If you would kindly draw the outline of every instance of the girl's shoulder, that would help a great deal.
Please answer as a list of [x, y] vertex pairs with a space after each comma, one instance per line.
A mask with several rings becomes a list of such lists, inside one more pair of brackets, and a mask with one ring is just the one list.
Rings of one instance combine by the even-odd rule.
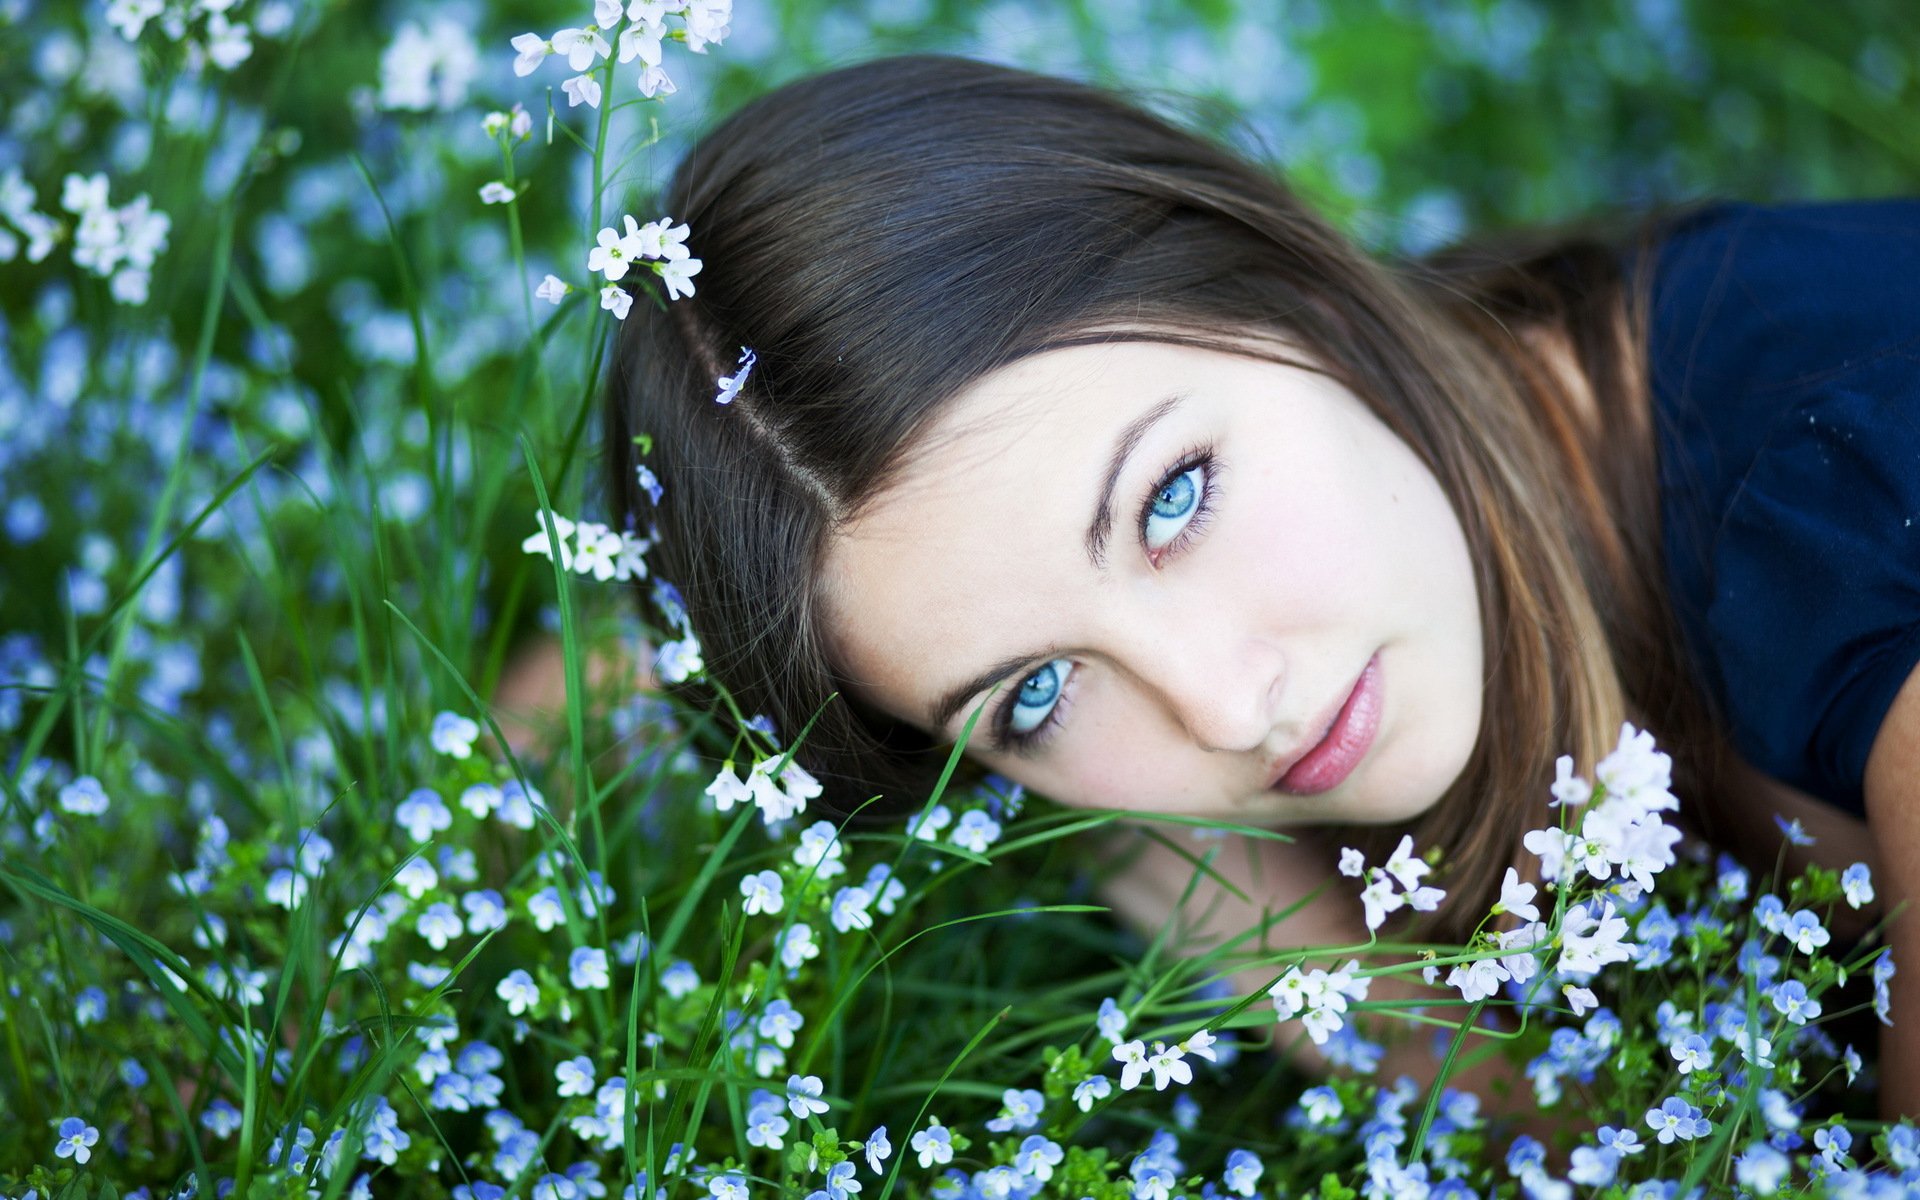
[[1699, 209], [1668, 229], [1655, 260], [1648, 338], [1648, 380], [1653, 395], [1668, 584], [1689, 648], [1740, 752], [1766, 774], [1859, 814], [1865, 760], [1886, 711], [1920, 654], [1920, 198], [1769, 205], [1732, 202]]

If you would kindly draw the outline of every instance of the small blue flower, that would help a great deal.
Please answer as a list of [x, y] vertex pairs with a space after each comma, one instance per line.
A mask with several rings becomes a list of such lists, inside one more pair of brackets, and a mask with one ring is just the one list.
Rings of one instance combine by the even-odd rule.
[[829, 1168], [824, 1184], [824, 1188], [829, 1200], [847, 1200], [852, 1195], [862, 1190], [862, 1186], [856, 1177], [856, 1165], [851, 1161], [842, 1161]]
[[663, 488], [654, 472], [644, 465], [637, 465], [636, 470], [636, 481], [643, 490], [648, 495], [650, 503], [656, 506], [660, 503], [663, 493]]
[[239, 1129], [242, 1122], [242, 1113], [224, 1098], [216, 1098], [201, 1115], [201, 1124], [217, 1138], [222, 1139], [229, 1137]]
[[73, 1014], [78, 1026], [85, 1027], [103, 1019], [107, 1013], [107, 997], [104, 991], [97, 987], [86, 987], [75, 997]]
[[910, 1140], [911, 1149], [918, 1155], [919, 1165], [924, 1169], [951, 1162], [953, 1155], [950, 1130], [940, 1124], [937, 1117], [931, 1117], [929, 1128], [914, 1133]]
[[875, 1175], [883, 1174], [883, 1164], [892, 1152], [892, 1147], [887, 1137], [887, 1127], [882, 1125], [877, 1127], [864, 1144], [864, 1152], [870, 1169]]
[[571, 953], [569, 963], [569, 979], [574, 988], [584, 990], [607, 990], [610, 986], [608, 957], [604, 949], [590, 947], [576, 947]]
[[1676, 1097], [1668, 1097], [1658, 1109], [1650, 1109], [1646, 1114], [1646, 1123], [1655, 1131], [1657, 1139], [1663, 1145], [1672, 1143], [1675, 1139], [1690, 1140], [1711, 1133], [1711, 1122], [1702, 1116], [1701, 1110]]
[[477, 723], [470, 719], [450, 711], [442, 711], [435, 716], [430, 733], [430, 743], [437, 752], [456, 759], [468, 759], [471, 755], [473, 742], [479, 735], [480, 729]]
[[1852, 907], [1857, 909], [1873, 901], [1875, 897], [1869, 867], [1864, 863], [1854, 863], [1845, 870], [1840, 878], [1845, 901]]
[[1788, 980], [1769, 990], [1767, 994], [1773, 1006], [1793, 1024], [1800, 1025], [1821, 1015], [1822, 1007], [1818, 1001], [1809, 997], [1804, 984], [1798, 980]]
[[1244, 1149], [1235, 1149], [1229, 1153], [1223, 1174], [1223, 1183], [1231, 1191], [1243, 1197], [1252, 1197], [1265, 1165], [1258, 1156]]
[[1815, 839], [1806, 832], [1799, 818], [1789, 821], [1780, 814], [1774, 813], [1774, 820], [1777, 826], [1790, 843], [1799, 846], [1814, 845]]
[[814, 1114], [825, 1114], [830, 1106], [821, 1099], [824, 1085], [819, 1076], [808, 1076], [790, 1075], [787, 1084], [787, 1104], [794, 1116], [803, 1120]]
[[1023, 1174], [1043, 1183], [1051, 1179], [1054, 1169], [1064, 1160], [1064, 1150], [1054, 1142], [1040, 1135], [1030, 1135], [1023, 1140], [1013, 1160], [1014, 1167]]
[[395, 810], [395, 821], [405, 828], [416, 843], [424, 843], [430, 840], [435, 832], [448, 829], [452, 822], [452, 815], [437, 793], [428, 788], [419, 788], [410, 793]]
[[1045, 1106], [1045, 1098], [1040, 1091], [1029, 1089], [1006, 1089], [1003, 1094], [1003, 1107], [999, 1115], [986, 1122], [986, 1128], [992, 1132], [1003, 1133], [1018, 1130], [1024, 1131], [1035, 1127]]
[[1669, 1046], [1670, 1052], [1677, 1062], [1679, 1073], [1685, 1075], [1697, 1070], [1704, 1070], [1712, 1065], [1710, 1047], [1704, 1038], [1697, 1034], [1689, 1034], [1673, 1041]]
[[77, 1162], [83, 1164], [90, 1160], [92, 1146], [98, 1141], [98, 1130], [79, 1117], [68, 1117], [62, 1121], [58, 1129], [58, 1140], [56, 1146], [56, 1156], [60, 1158], [72, 1157]]
[[99, 816], [105, 814], [109, 806], [108, 798], [96, 777], [88, 775], [79, 777], [63, 787], [58, 796], [58, 803], [61, 809], [70, 814], [86, 816]]

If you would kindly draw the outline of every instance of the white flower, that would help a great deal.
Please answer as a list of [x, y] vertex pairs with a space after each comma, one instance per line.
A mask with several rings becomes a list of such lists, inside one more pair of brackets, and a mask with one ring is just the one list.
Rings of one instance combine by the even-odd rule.
[[549, 272], [536, 288], [535, 297], [557, 306], [565, 295], [573, 290], [570, 285]]
[[1550, 882], [1559, 882], [1565, 878], [1566, 862], [1576, 840], [1574, 835], [1558, 828], [1529, 830], [1522, 838], [1523, 846], [1542, 860], [1542, 878]]
[[[660, 679], [671, 684], [681, 683], [703, 671], [705, 666], [699, 641], [690, 633], [685, 638], [664, 643], [656, 655], [655, 672]], [[769, 817], [770, 821], [779, 818]]]
[[562, 85], [562, 89], [569, 99], [569, 107], [575, 107], [584, 102], [591, 108], [598, 109], [602, 94], [602, 85], [590, 74], [581, 74], [565, 80]]
[[1591, 974], [1610, 962], [1628, 961], [1635, 955], [1635, 947], [1625, 939], [1629, 929], [1624, 919], [1618, 917], [1612, 901], [1599, 901], [1602, 907], [1598, 917], [1591, 911], [1594, 901], [1568, 908], [1562, 929], [1563, 949], [1556, 969], [1564, 974]]
[[655, 264], [654, 269], [666, 286], [669, 300], [690, 296], [696, 293], [690, 278], [702, 269], [702, 260], [688, 257]]
[[1561, 755], [1556, 761], [1556, 780], [1550, 789], [1554, 797], [1548, 807], [1570, 806], [1577, 807], [1585, 805], [1590, 798], [1592, 790], [1591, 784], [1583, 778], [1573, 774], [1574, 761], [1570, 755]]
[[600, 290], [600, 307], [613, 313], [616, 319], [625, 320], [631, 308], [632, 300], [631, 294], [615, 284], [607, 284]]
[[552, 37], [551, 43], [555, 53], [567, 56], [570, 69], [576, 72], [584, 72], [589, 70], [597, 58], [603, 59], [611, 55], [612, 49], [594, 26], [558, 30]]
[[1139, 1085], [1142, 1077], [1149, 1068], [1149, 1061], [1144, 1042], [1139, 1040], [1133, 1040], [1114, 1047], [1111, 1053], [1113, 1059], [1122, 1065], [1122, 1073], [1119, 1085], [1123, 1091], [1130, 1091]]
[[707, 43], [719, 44], [730, 32], [730, 20], [732, 0], [690, 0], [684, 12], [686, 45], [691, 52], [704, 54]]
[[1365, 869], [1365, 862], [1363, 854], [1357, 849], [1350, 847], [1343, 847], [1340, 852], [1339, 865], [1338, 869], [1342, 875], [1355, 878], [1361, 877]]
[[61, 207], [70, 213], [79, 214], [105, 209], [108, 203], [109, 181], [105, 173], [97, 173], [89, 177], [74, 173], [68, 173], [63, 180]]
[[1495, 959], [1482, 959], [1467, 963], [1456, 965], [1447, 977], [1446, 984], [1459, 990], [1466, 1001], [1473, 1002], [1493, 996], [1498, 992], [1500, 983], [1511, 978], [1511, 974]]
[[452, 109], [464, 104], [470, 85], [479, 73], [479, 55], [463, 23], [442, 15], [428, 28], [411, 21], [402, 26], [382, 57], [380, 103], [383, 108], [422, 111], [433, 109]]
[[1191, 1067], [1185, 1062], [1183, 1053], [1178, 1046], [1167, 1047], [1156, 1042], [1156, 1052], [1147, 1059], [1147, 1067], [1153, 1072], [1155, 1090], [1164, 1090], [1169, 1082], [1188, 1084], [1192, 1081]]
[[1377, 930], [1387, 915], [1406, 905], [1405, 895], [1393, 890], [1390, 879], [1381, 868], [1373, 868], [1370, 873], [1370, 882], [1362, 892], [1360, 898], [1363, 904], [1365, 922], [1369, 930]]
[[648, 98], [676, 94], [677, 87], [662, 67], [655, 65], [647, 65], [642, 70], [637, 82], [638, 90]]
[[577, 525], [577, 548], [574, 558], [574, 569], [581, 574], [590, 574], [597, 580], [603, 582], [613, 578], [616, 570], [615, 561], [622, 545], [621, 538], [604, 524], [596, 522], [582, 522]]
[[642, 20], [631, 23], [618, 37], [618, 61], [623, 64], [630, 62], [638, 56], [648, 66], [658, 66], [661, 61], [661, 42], [665, 29], [659, 23]]
[[718, 376], [719, 392], [714, 399], [716, 403], [724, 405], [732, 402], [745, 384], [757, 359], [756, 352], [743, 346], [737, 364], [741, 367], [733, 376]]
[[1493, 908], [1493, 913], [1509, 913], [1529, 921], [1537, 921], [1541, 918], [1533, 900], [1537, 889], [1531, 884], [1521, 883], [1515, 868], [1509, 866], [1502, 881], [1500, 898]]
[[1385, 865], [1386, 872], [1397, 880], [1404, 889], [1411, 890], [1419, 886], [1419, 880], [1431, 870], [1426, 863], [1412, 854], [1412, 840], [1409, 834], [1401, 839]]
[[728, 762], [703, 792], [713, 800], [717, 812], [729, 812], [735, 804], [752, 799], [751, 790], [735, 774], [732, 763]]
[[1562, 990], [1571, 1007], [1575, 1018], [1598, 1006], [1597, 996], [1589, 989], [1570, 984], [1563, 985]]
[[505, 204], [514, 200], [516, 193], [512, 187], [501, 181], [490, 181], [481, 186], [478, 192], [480, 200], [485, 204]]
[[572, 550], [568, 543], [575, 530], [575, 522], [553, 513], [552, 538], [546, 530], [542, 512], [536, 512], [536, 523], [543, 530], [523, 539], [521, 550], [551, 559], [554, 545], [559, 547], [561, 568], [571, 570], [573, 566]]
[[525, 33], [511, 38], [511, 44], [517, 53], [514, 66], [516, 76], [524, 77], [534, 71], [548, 55], [555, 53], [555, 49], [551, 42], [533, 33]]
[[128, 41], [137, 41], [147, 22], [160, 15], [164, 7], [164, 0], [110, 0], [104, 19]]

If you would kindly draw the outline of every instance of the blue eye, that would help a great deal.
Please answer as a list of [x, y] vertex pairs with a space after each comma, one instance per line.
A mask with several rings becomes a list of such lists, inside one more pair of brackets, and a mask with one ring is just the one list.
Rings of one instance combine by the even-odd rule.
[[1151, 498], [1143, 524], [1145, 542], [1149, 551], [1158, 551], [1170, 544], [1192, 520], [1200, 506], [1205, 478], [1205, 463], [1196, 463], [1177, 474], [1168, 476]]
[[1024, 679], [1012, 699], [1006, 721], [1007, 727], [1016, 738], [1029, 734], [1045, 723], [1057, 704], [1071, 664], [1066, 659], [1056, 659], [1047, 663]]

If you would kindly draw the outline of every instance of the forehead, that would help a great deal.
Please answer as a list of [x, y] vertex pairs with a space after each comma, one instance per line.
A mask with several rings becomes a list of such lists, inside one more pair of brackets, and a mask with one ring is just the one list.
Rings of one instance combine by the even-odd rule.
[[[1119, 431], [1170, 396], [1184, 396], [1180, 415], [1214, 405], [1249, 373], [1276, 369], [1250, 357], [1160, 342], [1119, 342], [1062, 348], [1027, 357], [981, 378], [951, 399], [906, 455], [892, 483], [829, 538], [818, 593], [828, 644], [851, 688], [886, 711], [918, 724], [934, 693], [1000, 656], [1036, 648], [1020, 642], [1032, 630], [1063, 631], [1062, 611], [1082, 603], [1101, 577], [1086, 559], [1085, 536]], [[1132, 463], [1113, 502], [1116, 530], [1130, 524], [1132, 499], [1124, 481], [1138, 475]]]

